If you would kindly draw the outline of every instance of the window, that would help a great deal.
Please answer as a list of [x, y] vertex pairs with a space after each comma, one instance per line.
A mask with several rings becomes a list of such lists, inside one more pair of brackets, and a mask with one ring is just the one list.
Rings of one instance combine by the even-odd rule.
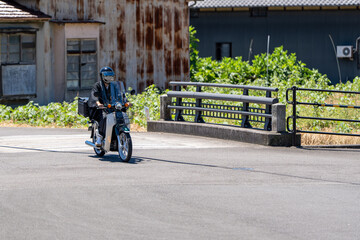
[[97, 45], [95, 39], [68, 39], [67, 42], [67, 89], [87, 89], [91, 88], [97, 79]]
[[232, 57], [232, 43], [216, 43], [216, 60], [218, 60], [218, 61], [225, 57]]
[[19, 32], [15, 33], [0, 33], [1, 43], [1, 57], [0, 96], [22, 96], [27, 97], [36, 95], [36, 33], [30, 33]]
[[358, 48], [359, 45], [360, 47], [360, 40], [359, 37], [356, 41], [356, 47], [357, 45], [356, 49], [356, 54], [359, 55], [355, 58], [357, 58], [357, 68], [360, 69], [360, 52], [357, 48]]
[[2, 64], [35, 64], [36, 54], [36, 34], [1, 34], [1, 60]]

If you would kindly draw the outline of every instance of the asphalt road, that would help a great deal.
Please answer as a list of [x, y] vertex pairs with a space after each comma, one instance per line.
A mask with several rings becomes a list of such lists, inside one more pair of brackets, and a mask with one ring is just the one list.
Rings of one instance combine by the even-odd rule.
[[132, 133], [134, 146], [133, 157], [130, 163], [118, 162], [116, 153], [110, 153], [101, 158], [95, 156], [92, 149], [83, 143], [90, 136], [83, 130], [16, 128], [0, 128], [0, 239], [209, 239], [257, 239], [292, 240], [297, 239], [360, 240], [360, 149], [324, 149], [272, 148], [236, 142], [190, 136], [158, 133]]

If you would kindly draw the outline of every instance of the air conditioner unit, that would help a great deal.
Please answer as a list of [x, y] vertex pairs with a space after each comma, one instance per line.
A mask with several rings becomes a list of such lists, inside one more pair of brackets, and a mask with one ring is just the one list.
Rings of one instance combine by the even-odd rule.
[[353, 56], [353, 46], [337, 46], [337, 57], [340, 58], [352, 58]]

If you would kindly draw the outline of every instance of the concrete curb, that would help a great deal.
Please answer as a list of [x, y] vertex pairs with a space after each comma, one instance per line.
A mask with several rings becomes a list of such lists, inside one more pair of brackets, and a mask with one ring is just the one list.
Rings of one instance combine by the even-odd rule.
[[[147, 132], [164, 132], [173, 133], [184, 134], [215, 138], [239, 141], [243, 142], [256, 144], [268, 146], [292, 146], [292, 138], [291, 134], [287, 133], [281, 133], [251, 129], [242, 128], [234, 126], [228, 126], [212, 124], [207, 124], [187, 122], [169, 121], [148, 121]], [[297, 137], [297, 146], [300, 146], [301, 138], [300, 133]]]
[[304, 145], [306, 146], [301, 146], [305, 149], [319, 149], [323, 148], [332, 149], [340, 148], [351, 149], [360, 149], [360, 145]]

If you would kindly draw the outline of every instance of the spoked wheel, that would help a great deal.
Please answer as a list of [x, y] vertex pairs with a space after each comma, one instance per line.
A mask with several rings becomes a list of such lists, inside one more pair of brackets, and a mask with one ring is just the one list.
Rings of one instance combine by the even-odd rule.
[[118, 144], [118, 150], [119, 156], [122, 161], [127, 162], [131, 159], [132, 153], [132, 142], [130, 134], [122, 132], [121, 134], [117, 136]]
[[[104, 156], [105, 152], [105, 151], [100, 148], [94, 148], [94, 152], [95, 152], [97, 156], [101, 157]], [[92, 141], [95, 145], [97, 140], [97, 135], [95, 134], [97, 129], [97, 125], [95, 126], [93, 126], [93, 137]]]

